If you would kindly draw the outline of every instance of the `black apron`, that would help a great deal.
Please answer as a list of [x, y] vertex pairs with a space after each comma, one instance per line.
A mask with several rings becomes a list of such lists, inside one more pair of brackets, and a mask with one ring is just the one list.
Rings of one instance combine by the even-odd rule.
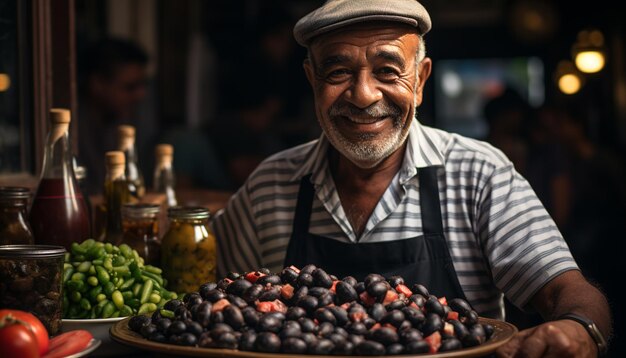
[[298, 195], [291, 237], [288, 246], [285, 261], [285, 266], [293, 265], [300, 268], [308, 264], [313, 264], [340, 278], [350, 275], [361, 281], [370, 273], [377, 273], [387, 277], [394, 275], [401, 275], [409, 286], [415, 283], [421, 283], [433, 294], [439, 297], [444, 296], [451, 298], [465, 298], [455, 271], [446, 241], [444, 237], [437, 179], [437, 167], [422, 168], [418, 171], [423, 235], [411, 238], [393, 241], [369, 243], [347, 243], [309, 233], [309, 225], [314, 194], [314, 188], [310, 180], [311, 174], [302, 178]]

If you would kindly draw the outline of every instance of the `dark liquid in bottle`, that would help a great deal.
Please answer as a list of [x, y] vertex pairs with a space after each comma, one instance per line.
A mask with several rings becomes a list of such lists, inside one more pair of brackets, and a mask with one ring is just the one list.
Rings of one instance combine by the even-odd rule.
[[90, 237], [90, 231], [88, 211], [83, 197], [79, 190], [73, 190], [71, 184], [62, 179], [47, 179], [43, 178], [40, 183], [34, 199], [30, 214], [30, 221], [36, 245], [37, 244], [60, 245], [69, 250], [72, 242], [81, 242]]

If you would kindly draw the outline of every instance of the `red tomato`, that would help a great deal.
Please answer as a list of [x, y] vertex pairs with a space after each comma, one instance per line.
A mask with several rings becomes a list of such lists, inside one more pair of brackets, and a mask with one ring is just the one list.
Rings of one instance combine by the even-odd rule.
[[450, 320], [457, 320], [459, 319], [459, 315], [458, 312], [453, 311], [449, 311], [451, 312], [448, 312], [447, 319]]
[[383, 305], [386, 305], [393, 302], [398, 299], [398, 294], [394, 291], [391, 289], [387, 291], [385, 297], [383, 301]]
[[51, 339], [48, 353], [42, 358], [59, 358], [78, 353], [84, 350], [90, 343], [93, 338], [92, 334], [85, 330], [75, 330], [63, 333]]
[[250, 272], [246, 274], [245, 279], [252, 283], [254, 283], [261, 277], [266, 276], [266, 274], [261, 273], [257, 271], [253, 271], [255, 272]]
[[281, 296], [285, 299], [291, 299], [293, 295], [294, 291], [294, 287], [289, 284], [286, 284], [282, 286], [281, 291]]
[[221, 311], [226, 307], [230, 305], [230, 302], [226, 299], [221, 299], [219, 300], [213, 304], [211, 311], [213, 313]]
[[407, 297], [409, 297], [413, 294], [411, 290], [406, 286], [402, 284], [398, 284], [395, 289], [398, 293], [402, 293], [403, 294]]
[[2, 356], [8, 358], [32, 358], [39, 357], [38, 346], [35, 336], [29, 327], [26, 325], [10, 319], [8, 320], [0, 321], [0, 346], [3, 353]]
[[429, 353], [435, 353], [437, 352], [441, 345], [441, 337], [440, 333], [437, 331], [428, 336], [428, 337], [424, 338], [429, 345], [430, 349]]
[[332, 293], [336, 293], [336, 286], [339, 281], [338, 280], [334, 280], [336, 281], [333, 281], [331, 288], [328, 290], [331, 291]]
[[48, 333], [45, 327], [37, 317], [32, 314], [28, 312], [18, 310], [14, 310], [2, 309], [0, 312], [0, 320], [6, 316], [10, 314], [18, 320], [22, 322], [32, 331], [37, 341], [38, 349], [40, 355], [44, 355], [48, 350], [49, 342]]
[[438, 298], [438, 302], [439, 301], [441, 305], [446, 306], [447, 304], [447, 300], [445, 296], [441, 296], [443, 297]]
[[359, 296], [364, 305], [368, 307], [372, 306], [376, 301], [375, 298], [370, 296], [367, 292], [368, 291], [363, 291]]

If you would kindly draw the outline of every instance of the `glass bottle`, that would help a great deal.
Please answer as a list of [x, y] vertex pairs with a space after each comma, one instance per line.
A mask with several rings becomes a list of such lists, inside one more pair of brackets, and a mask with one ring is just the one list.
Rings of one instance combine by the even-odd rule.
[[169, 144], [158, 144], [155, 150], [156, 161], [153, 184], [155, 192], [165, 194], [168, 207], [173, 207], [177, 205], [177, 201], [174, 189], [175, 181], [172, 165], [173, 157], [173, 146]]
[[30, 222], [33, 232], [34, 239], [36, 244], [60, 245], [69, 250], [72, 242], [81, 242], [90, 236], [90, 224], [88, 210], [81, 191], [75, 179], [72, 162], [72, 155], [68, 132], [71, 118], [70, 111], [66, 109], [50, 109], [51, 128], [47, 138], [40, 182], [34, 197], [30, 213]]
[[136, 134], [135, 127], [128, 125], [120, 125], [118, 128], [118, 150], [123, 152], [126, 160], [125, 171], [126, 180], [131, 183], [131, 193], [139, 199], [143, 197], [145, 193], [145, 185], [143, 176], [137, 164], [137, 153], [135, 144]]
[[138, 252], [140, 256], [144, 258], [145, 263], [156, 266], [160, 266], [160, 251], [159, 232], [158, 217], [160, 210], [160, 206], [156, 204], [124, 204], [122, 208], [122, 217], [123, 237], [122, 241]]
[[196, 292], [201, 284], [215, 280], [216, 270], [216, 240], [208, 225], [210, 214], [208, 209], [200, 207], [177, 207], [168, 209], [168, 216], [170, 220], [170, 225], [168, 231], [164, 236], [161, 243], [161, 266], [165, 277], [168, 281], [168, 288], [176, 292]]
[[123, 152], [119, 151], [110, 151], [105, 154], [106, 174], [104, 187], [105, 213], [105, 224], [101, 233], [98, 239], [100, 241], [105, 241], [117, 245], [121, 244], [123, 235], [121, 211], [123, 204], [135, 202], [124, 174], [125, 162], [125, 157]]
[[30, 193], [29, 188], [15, 187], [0, 187], [0, 245], [30, 245], [34, 244], [34, 240], [31, 228], [27, 220], [27, 206]]

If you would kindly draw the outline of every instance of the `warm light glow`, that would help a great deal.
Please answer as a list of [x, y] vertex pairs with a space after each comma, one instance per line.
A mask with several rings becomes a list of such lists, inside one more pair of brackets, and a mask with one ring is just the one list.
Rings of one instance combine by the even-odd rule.
[[575, 61], [576, 66], [581, 72], [588, 73], [594, 73], [599, 71], [603, 68], [605, 63], [605, 59], [603, 53], [599, 51], [583, 51], [576, 54]]
[[569, 95], [577, 93], [581, 87], [581, 81], [578, 76], [574, 74], [569, 73], [565, 74], [559, 78], [558, 83], [559, 89], [564, 93]]
[[7, 74], [3, 73], [0, 73], [0, 92], [3, 92], [8, 90], [11, 84], [10, 78]]

